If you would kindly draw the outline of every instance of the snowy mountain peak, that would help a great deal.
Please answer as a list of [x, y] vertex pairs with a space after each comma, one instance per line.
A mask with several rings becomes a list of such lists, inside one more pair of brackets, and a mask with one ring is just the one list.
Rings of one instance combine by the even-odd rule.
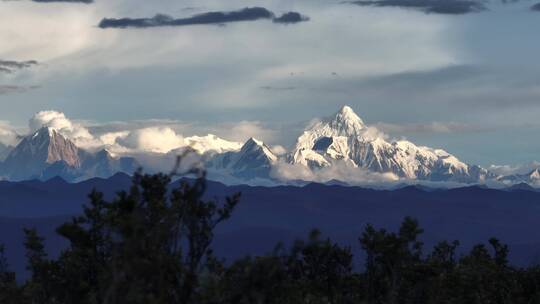
[[61, 162], [70, 167], [77, 168], [81, 166], [81, 151], [75, 144], [53, 129], [47, 127], [43, 127], [23, 139], [8, 155], [4, 163], [4, 168], [12, 179], [20, 179], [30, 177], [39, 177], [45, 168], [53, 164]]
[[56, 132], [53, 128], [47, 127], [42, 127], [34, 132], [32, 136], [32, 140], [35, 140], [39, 138], [43, 139], [46, 138], [54, 136]]
[[348, 106], [343, 106], [335, 115], [316, 121], [309, 126], [298, 139], [295, 149], [296, 151], [313, 149], [321, 139], [326, 139], [325, 142], [319, 142], [319, 144], [334, 143], [339, 143], [343, 141], [343, 138], [356, 137], [362, 137], [366, 132], [367, 128], [361, 118]]
[[28, 158], [39, 159], [50, 165], [58, 161], [63, 161], [67, 164], [74, 167], [80, 166], [79, 151], [75, 144], [52, 128], [47, 127], [43, 127], [34, 132], [34, 134], [23, 139], [10, 154], [6, 160], [6, 162], [23, 156]]
[[243, 143], [228, 141], [223, 139], [217, 136], [212, 134], [208, 134], [207, 136], [193, 136], [185, 138], [186, 143], [200, 154], [204, 154], [208, 152], [222, 153], [230, 151], [236, 151], [241, 149]]
[[357, 115], [351, 107], [344, 105], [340, 110], [335, 116], [336, 120], [340, 120], [346, 122], [350, 122], [361, 125], [362, 125], [363, 127], [364, 123], [361, 118]]
[[438, 181], [444, 181], [475, 182], [483, 178], [486, 172], [480, 168], [474, 167], [462, 162], [444, 150], [418, 146], [411, 142], [403, 140], [399, 141], [387, 141], [384, 135], [373, 128], [368, 128], [350, 107], [344, 106], [332, 117], [318, 121], [307, 128], [298, 139], [295, 148], [288, 157], [289, 163], [305, 165], [313, 169], [318, 169], [331, 166], [338, 162], [344, 162], [349, 166], [380, 173], [391, 173], [399, 177], [409, 179], [420, 179]]
[[531, 184], [537, 186], [539, 186], [540, 178], [540, 168], [536, 168], [531, 171], [525, 174], [517, 174], [502, 176], [500, 176], [496, 179], [504, 183], [509, 185], [512, 184], [524, 183]]
[[207, 162], [207, 167], [224, 174], [229, 175], [246, 180], [257, 178], [268, 178], [272, 166], [279, 158], [261, 141], [254, 138], [249, 138], [239, 151], [232, 151], [216, 155]]
[[242, 147], [242, 150], [248, 149], [259, 146], [263, 146], [264, 144], [263, 142], [256, 139], [252, 137], [250, 137]]
[[326, 123], [335, 133], [334, 136], [357, 136], [361, 135], [364, 131], [365, 125], [362, 119], [355, 113], [351, 107], [347, 106], [343, 106], [334, 116], [329, 119], [326, 119], [326, 122], [323, 122], [323, 127]]
[[264, 155], [268, 160], [272, 161], [272, 162], [277, 160], [277, 156], [275, 156], [268, 146], [266, 146], [263, 142], [252, 137], [250, 137], [242, 147], [240, 151], [241, 154], [252, 153], [258, 153]]

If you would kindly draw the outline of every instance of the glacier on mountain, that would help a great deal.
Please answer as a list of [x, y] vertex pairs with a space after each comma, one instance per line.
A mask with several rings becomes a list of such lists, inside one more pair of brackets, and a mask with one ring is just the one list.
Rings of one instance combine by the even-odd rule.
[[[466, 163], [444, 150], [417, 145], [407, 140], [392, 140], [376, 128], [368, 125], [349, 106], [345, 106], [332, 116], [315, 120], [307, 126], [297, 139], [295, 145], [288, 151], [272, 148], [256, 138], [250, 138], [244, 143], [229, 141], [214, 135], [184, 137], [168, 127], [166, 134], [159, 134], [159, 128], [147, 128], [115, 133], [105, 138], [88, 136], [97, 143], [103, 142], [102, 146], [95, 144], [88, 150], [81, 148], [67, 136], [66, 126], [75, 126], [63, 122], [65, 117], [56, 115], [50, 123], [25, 137], [14, 147], [2, 147], [5, 160], [0, 163], [0, 177], [16, 180], [35, 178], [43, 179], [59, 176], [71, 181], [94, 177], [107, 177], [117, 172], [131, 173], [142, 165], [147, 172], [170, 170], [176, 156], [189, 147], [195, 151], [198, 159], [208, 170], [209, 176], [226, 183], [242, 183], [266, 185], [275, 184], [300, 184], [312, 181], [325, 183], [332, 182], [347, 183], [357, 185], [381, 183], [439, 182], [457, 184], [477, 184], [494, 183], [509, 185], [523, 182], [537, 185], [540, 180], [540, 170], [522, 174], [506, 175], [496, 174], [478, 166]], [[139, 147], [142, 142], [150, 140], [153, 146], [144, 148]], [[164, 145], [159, 143], [160, 139], [167, 141]], [[63, 126], [58, 131], [54, 126]]]
[[388, 141], [385, 135], [381, 133], [375, 128], [366, 126], [361, 118], [348, 106], [344, 106], [341, 110], [331, 117], [317, 121], [306, 129], [298, 139], [295, 147], [288, 156], [287, 161], [292, 164], [300, 164], [316, 170], [326, 167], [332, 166], [337, 162], [343, 162], [353, 167], [366, 169], [372, 172], [385, 173], [392, 173], [400, 178], [418, 180], [443, 181], [451, 181], [467, 183], [483, 182], [489, 175], [488, 171], [479, 167], [466, 164], [444, 150], [418, 146], [407, 140]]

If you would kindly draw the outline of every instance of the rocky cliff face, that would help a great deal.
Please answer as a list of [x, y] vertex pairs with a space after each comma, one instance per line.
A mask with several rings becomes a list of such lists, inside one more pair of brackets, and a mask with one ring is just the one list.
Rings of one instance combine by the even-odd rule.
[[81, 163], [80, 154], [83, 152], [70, 141], [53, 129], [49, 128], [41, 128], [34, 133], [24, 138], [9, 154], [5, 160], [3, 166], [4, 174], [15, 180], [33, 178], [39, 178], [44, 169], [57, 162], [62, 161], [74, 168], [80, 167]]
[[67, 180], [76, 180], [85, 177], [107, 177], [112, 175], [117, 172], [133, 172], [137, 167], [136, 163], [133, 159], [113, 158], [107, 151], [103, 151], [93, 154], [79, 148], [71, 141], [52, 128], [41, 128], [23, 139], [16, 147], [11, 150], [3, 163], [1, 167], [1, 176], [11, 180], [38, 179], [46, 179], [58, 176], [62, 177]]

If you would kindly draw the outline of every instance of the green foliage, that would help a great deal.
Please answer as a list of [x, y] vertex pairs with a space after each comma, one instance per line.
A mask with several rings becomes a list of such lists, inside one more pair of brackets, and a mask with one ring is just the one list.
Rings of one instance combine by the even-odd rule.
[[151, 175], [135, 174], [131, 190], [118, 193], [114, 200], [106, 201], [101, 193], [94, 190], [89, 195], [89, 202], [82, 215], [58, 227], [57, 232], [70, 244], [55, 260], [47, 256], [44, 240], [35, 229], [25, 229], [25, 243], [30, 279], [19, 285], [5, 258], [4, 247], [0, 245], [0, 303], [47, 304], [65, 303], [100, 304], [128, 303], [231, 304], [327, 304], [331, 303], [410, 304], [523, 304], [540, 303], [540, 266], [521, 269], [510, 266], [508, 247], [495, 239], [475, 246], [466, 254], [458, 254], [459, 241], [441, 242], [426, 253], [420, 240], [423, 231], [415, 219], [405, 218], [398, 230], [393, 232], [367, 225], [358, 242], [365, 254], [365, 263], [361, 271], [354, 267], [352, 249], [322, 237], [319, 231], [313, 230], [306, 240], [297, 240], [289, 248], [279, 243], [272, 252], [264, 256], [247, 257], [230, 262], [222, 261], [212, 255], [211, 246], [216, 226], [231, 216], [240, 196], [234, 195], [221, 202], [203, 199], [206, 188], [204, 171], [189, 171], [198, 174], [195, 180], [179, 182], [177, 187], [171, 188], [171, 175]]

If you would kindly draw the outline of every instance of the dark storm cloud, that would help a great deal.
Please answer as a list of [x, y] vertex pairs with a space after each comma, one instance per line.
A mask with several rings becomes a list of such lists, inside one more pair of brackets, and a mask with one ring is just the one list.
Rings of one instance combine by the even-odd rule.
[[309, 20], [309, 17], [301, 15], [300, 13], [296, 12], [288, 12], [278, 17], [274, 18], [272, 21], [276, 23], [291, 24], [307, 21]]
[[481, 2], [469, 0], [366, 0], [364, 1], [351, 1], [350, 3], [362, 6], [389, 7], [396, 7], [418, 9], [427, 13], [448, 14], [456, 15], [482, 11], [486, 9], [486, 8]]
[[0, 73], [12, 73], [18, 70], [29, 68], [33, 66], [38, 65], [38, 62], [34, 60], [25, 61], [21, 61], [3, 60], [0, 59]]
[[540, 11], [540, 3], [538, 3], [536, 4], [532, 6], [531, 5], [531, 10], [536, 11]]
[[280, 17], [275, 18], [274, 13], [262, 7], [252, 7], [235, 11], [223, 12], [218, 11], [199, 14], [186, 18], [182, 18], [176, 19], [167, 15], [159, 14], [151, 18], [124, 18], [118, 19], [110, 18], [106, 18], [101, 21], [99, 25], [100, 28], [142, 28], [166, 26], [179, 26], [198, 25], [221, 24], [245, 21], [253, 21], [263, 19], [270, 19], [277, 23], [295, 23], [308, 20], [308, 18], [295, 12], [290, 12], [285, 14]]

